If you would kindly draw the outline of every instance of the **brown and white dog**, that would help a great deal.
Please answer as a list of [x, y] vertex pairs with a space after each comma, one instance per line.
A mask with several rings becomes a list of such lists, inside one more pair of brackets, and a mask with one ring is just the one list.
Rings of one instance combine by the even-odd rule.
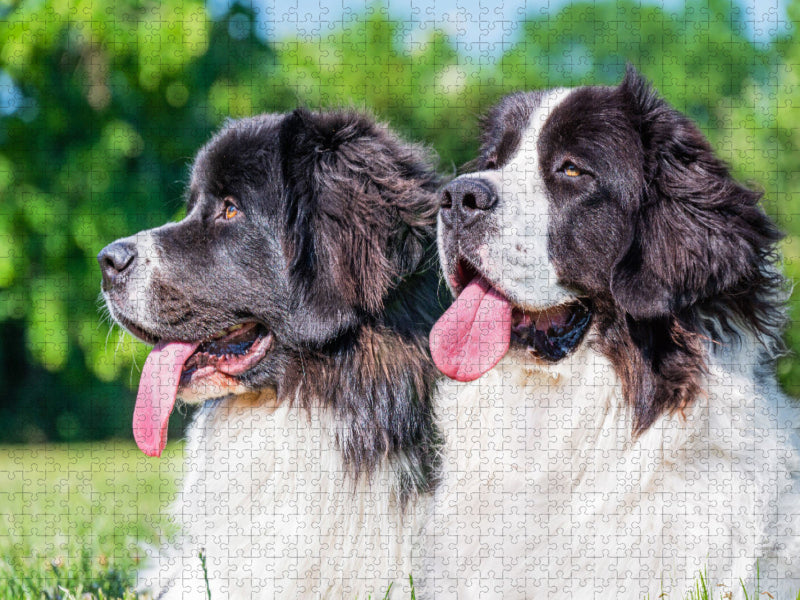
[[442, 387], [437, 409], [446, 440], [443, 478], [428, 527], [430, 558], [421, 596], [439, 598], [682, 598], [702, 572], [715, 594], [754, 598], [757, 586], [778, 598], [794, 598], [800, 589], [800, 457], [796, 427], [798, 410], [776, 385], [773, 360], [780, 347], [784, 291], [775, 263], [779, 232], [757, 205], [760, 195], [735, 182], [694, 125], [660, 98], [632, 68], [620, 85], [513, 94], [500, 101], [487, 117], [475, 171], [457, 178], [444, 188], [439, 219], [438, 250], [447, 282], [459, 297], [433, 329], [430, 345], [437, 365], [455, 381]]
[[[134, 435], [143, 452], [158, 456], [165, 446], [167, 420], [176, 400], [204, 404], [189, 431], [185, 478], [174, 512], [183, 530], [178, 545], [159, 556], [142, 584], [163, 598], [206, 598], [206, 578], [213, 598], [382, 598], [392, 583], [391, 597], [408, 597], [413, 554], [412, 537], [427, 494], [434, 485], [441, 442], [434, 424], [431, 397], [437, 373], [428, 353], [428, 331], [447, 305], [440, 292], [435, 240], [438, 183], [429, 154], [361, 115], [345, 111], [318, 113], [300, 110], [284, 115], [267, 115], [230, 122], [199, 153], [192, 168], [186, 218], [115, 242], [100, 252], [104, 296], [113, 317], [132, 334], [155, 346], [143, 369], [134, 417]], [[199, 555], [206, 556], [205, 573]]]

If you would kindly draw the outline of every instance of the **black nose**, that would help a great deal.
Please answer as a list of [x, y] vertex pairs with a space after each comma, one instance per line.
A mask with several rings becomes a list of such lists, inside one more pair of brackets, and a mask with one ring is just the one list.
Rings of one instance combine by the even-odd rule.
[[122, 241], [117, 241], [105, 247], [98, 255], [97, 258], [101, 268], [103, 280], [103, 288], [108, 289], [112, 287], [119, 277], [131, 264], [137, 255], [135, 245], [130, 242]]
[[492, 185], [486, 181], [474, 178], [457, 178], [442, 189], [441, 197], [440, 212], [443, 221], [447, 224], [457, 221], [463, 226], [469, 225], [497, 205], [498, 197]]

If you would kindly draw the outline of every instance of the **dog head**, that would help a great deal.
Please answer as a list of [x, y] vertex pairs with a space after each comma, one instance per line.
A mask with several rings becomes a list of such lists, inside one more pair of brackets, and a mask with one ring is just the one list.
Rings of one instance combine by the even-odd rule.
[[[345, 364], [358, 358], [376, 335], [396, 352], [397, 369], [409, 369], [385, 390], [400, 404], [404, 397], [395, 386], [415, 383], [426, 369], [424, 335], [437, 316], [435, 242], [436, 178], [427, 152], [407, 143], [363, 115], [345, 111], [318, 113], [300, 110], [287, 115], [267, 115], [230, 122], [198, 154], [192, 166], [185, 219], [111, 243], [98, 256], [103, 275], [103, 295], [113, 317], [133, 335], [155, 346], [142, 371], [133, 431], [144, 452], [159, 455], [165, 443], [167, 419], [177, 396], [186, 401], [201, 401], [273, 386], [281, 399], [297, 402], [316, 394], [315, 402], [332, 404], [340, 416], [350, 409], [365, 414], [364, 402], [381, 404], [374, 394], [380, 383], [366, 384], [368, 365]], [[347, 381], [331, 381], [335, 372]], [[414, 388], [423, 401], [426, 391]]]
[[[695, 126], [658, 96], [631, 67], [617, 87], [589, 87], [514, 94], [501, 100], [485, 119], [481, 152], [473, 172], [457, 178], [444, 188], [439, 221], [439, 250], [447, 281], [459, 298], [434, 329], [431, 345], [436, 362], [450, 377], [472, 380], [494, 366], [513, 343], [541, 361], [558, 361], [590, 337], [609, 355], [620, 373], [626, 398], [634, 408], [634, 427], [641, 432], [661, 413], [687, 405], [697, 393], [704, 360], [699, 336], [718, 336], [717, 328], [730, 329], [732, 322], [775, 337], [780, 312], [774, 303], [780, 280], [770, 266], [779, 232], [757, 205], [760, 195], [736, 183]], [[597, 336], [584, 335], [594, 326]]]

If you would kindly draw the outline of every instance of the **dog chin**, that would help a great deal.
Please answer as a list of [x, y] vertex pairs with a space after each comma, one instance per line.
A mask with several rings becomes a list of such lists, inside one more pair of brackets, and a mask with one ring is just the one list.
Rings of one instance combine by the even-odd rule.
[[257, 393], [236, 379], [219, 372], [200, 378], [193, 378], [179, 387], [177, 395], [178, 399], [185, 404], [199, 404], [211, 400], [218, 400], [226, 397]]

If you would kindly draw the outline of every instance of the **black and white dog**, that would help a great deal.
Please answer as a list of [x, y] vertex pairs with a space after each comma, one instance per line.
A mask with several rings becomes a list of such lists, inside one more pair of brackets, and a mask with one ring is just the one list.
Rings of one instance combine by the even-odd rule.
[[756, 586], [778, 598], [794, 598], [800, 588], [800, 466], [796, 410], [776, 385], [772, 362], [779, 349], [785, 292], [775, 264], [779, 232], [757, 205], [760, 195], [735, 182], [696, 127], [659, 97], [632, 68], [620, 85], [513, 94], [503, 99], [487, 116], [476, 171], [457, 178], [443, 190], [438, 240], [445, 278], [458, 298], [433, 329], [430, 346], [437, 365], [455, 381], [443, 388], [437, 408], [446, 438], [445, 473], [429, 526], [431, 558], [425, 584], [426, 598], [681, 598], [702, 571], [715, 594], [744, 597], [742, 581], [753, 598]]
[[[268, 115], [231, 122], [198, 153], [192, 171], [185, 219], [113, 243], [100, 252], [104, 297], [114, 318], [135, 336], [155, 346], [143, 369], [134, 417], [134, 434], [142, 451], [158, 456], [165, 446], [167, 421], [178, 396], [185, 402], [205, 402], [189, 432], [185, 480], [174, 511], [184, 531], [179, 547], [159, 557], [146, 582], [164, 598], [206, 598], [206, 575], [212, 598], [382, 598], [392, 582], [392, 597], [408, 597], [412, 560], [412, 535], [436, 477], [440, 443], [433, 420], [431, 397], [437, 372], [428, 354], [428, 332], [447, 304], [441, 299], [435, 241], [438, 181], [429, 154], [363, 116], [345, 111], [318, 113], [299, 110], [287, 115]], [[205, 552], [207, 574], [201, 569], [200, 552]]]

